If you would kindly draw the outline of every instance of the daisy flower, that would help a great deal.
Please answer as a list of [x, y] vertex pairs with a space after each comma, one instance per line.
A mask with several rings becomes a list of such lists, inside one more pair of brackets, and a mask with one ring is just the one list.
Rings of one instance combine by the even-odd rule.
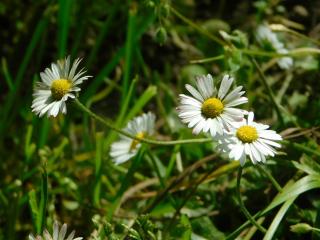
[[[110, 155], [115, 163], [116, 164], [120, 164], [127, 161], [131, 158], [137, 154], [138, 150], [141, 146], [140, 141], [138, 140], [129, 138], [125, 136], [121, 135], [120, 140], [112, 144], [111, 147]], [[153, 113], [149, 112], [147, 113], [135, 118], [127, 124], [126, 128], [122, 129], [125, 131], [135, 136], [139, 139], [141, 139], [145, 137], [150, 136], [154, 134], [155, 116]]]
[[29, 236], [29, 240], [81, 240], [84, 238], [80, 237], [74, 238], [75, 232], [76, 231], [72, 231], [66, 238], [67, 227], [67, 224], [63, 224], [61, 228], [62, 229], [59, 229], [59, 225], [56, 221], [53, 226], [53, 232], [52, 236], [47, 230], [44, 230], [43, 235], [44, 236], [36, 236], [36, 237], [31, 234]]
[[77, 86], [87, 79], [91, 76], [84, 75], [85, 72], [82, 68], [80, 71], [76, 72], [81, 59], [77, 58], [71, 65], [70, 56], [62, 60], [56, 62], [58, 63], [52, 63], [51, 68], [46, 68], [45, 71], [40, 73], [41, 81], [36, 84], [33, 95], [34, 97], [32, 104], [32, 112], [34, 112], [41, 117], [45, 114], [55, 117], [61, 112], [65, 114], [67, 112], [66, 105], [66, 101], [70, 98], [76, 98], [76, 93], [82, 90]]
[[229, 127], [233, 122], [242, 120], [246, 111], [234, 107], [249, 101], [246, 97], [241, 97], [246, 91], [241, 91], [243, 86], [239, 86], [229, 92], [229, 91], [234, 79], [228, 75], [224, 76], [221, 82], [219, 90], [218, 91], [214, 85], [212, 76], [209, 73], [207, 76], [203, 75], [196, 78], [196, 88], [186, 83], [186, 88], [192, 96], [180, 94], [180, 105], [177, 109], [179, 117], [181, 118], [182, 122], [188, 124], [188, 128], [193, 128], [193, 133], [198, 135], [201, 131], [206, 132], [210, 131], [210, 133], [213, 137], [217, 135], [222, 135], [224, 129]]
[[235, 123], [228, 133], [226, 133], [223, 137], [219, 139], [217, 148], [222, 152], [227, 153], [230, 159], [240, 160], [241, 165], [244, 165], [247, 155], [255, 165], [258, 162], [265, 162], [267, 156], [273, 156], [277, 153], [275, 148], [279, 148], [282, 146], [276, 142], [282, 140], [282, 137], [273, 130], [268, 130], [269, 126], [263, 124], [257, 123], [253, 121], [254, 117], [254, 112], [249, 112], [247, 120], [245, 119], [241, 122]]
[[[288, 51], [285, 47], [283, 43], [279, 41], [277, 35], [273, 32], [271, 30], [268, 26], [264, 24], [265, 25], [261, 25], [258, 27], [256, 37], [259, 43], [267, 48], [277, 52], [278, 53], [284, 54], [288, 53]], [[293, 64], [293, 59], [289, 57], [281, 57], [283, 58], [279, 58], [277, 62], [280, 68], [283, 69], [289, 69]]]

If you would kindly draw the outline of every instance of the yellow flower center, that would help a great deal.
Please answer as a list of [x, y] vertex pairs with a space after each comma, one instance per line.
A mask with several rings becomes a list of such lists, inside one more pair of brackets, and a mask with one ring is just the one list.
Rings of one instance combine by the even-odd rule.
[[242, 126], [237, 130], [236, 135], [243, 143], [251, 143], [258, 139], [258, 133], [255, 127], [250, 126], [246, 125], [244, 126]]
[[224, 108], [224, 106], [222, 102], [217, 98], [209, 98], [204, 101], [201, 108], [201, 112], [204, 117], [209, 118], [214, 118], [220, 115], [222, 112]]
[[133, 140], [130, 147], [130, 151], [134, 150], [140, 142], [141, 141], [137, 140], [138, 139], [143, 139], [145, 137], [145, 133], [143, 132], [139, 132], [138, 135], [137, 133], [135, 137], [138, 138]]
[[56, 100], [60, 100], [66, 94], [67, 94], [71, 87], [71, 82], [69, 80], [63, 79], [56, 79], [58, 80], [54, 80], [51, 85], [51, 91], [52, 97]]

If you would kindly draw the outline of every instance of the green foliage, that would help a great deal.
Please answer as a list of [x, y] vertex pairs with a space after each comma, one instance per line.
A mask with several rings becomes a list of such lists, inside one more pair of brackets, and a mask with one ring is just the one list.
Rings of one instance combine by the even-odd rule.
[[[303, 236], [319, 240], [320, 218], [320, 202], [318, 196], [320, 185], [319, 125], [320, 121], [319, 44], [318, 24], [316, 14], [318, 6], [302, 2], [297, 3], [261, 0], [257, 1], [169, 1], [165, 0], [89, 1], [85, 0], [33, 1], [4, 0], [0, 4], [0, 18], [4, 26], [0, 33], [1, 50], [0, 143], [1, 159], [0, 168], [2, 175], [0, 182], [0, 239], [26, 239], [29, 233], [41, 234], [44, 229], [52, 230], [52, 223], [57, 220], [76, 230], [76, 236], [100, 240], [134, 239], [138, 240], [205, 239], [299, 239]], [[244, 109], [255, 110], [255, 115], [260, 122], [270, 125], [283, 136], [282, 147], [275, 157], [267, 159], [265, 167], [256, 166], [247, 160], [241, 179], [241, 185], [237, 186], [236, 170], [240, 164], [215, 151], [216, 142], [204, 135], [194, 136], [178, 117], [176, 108], [179, 104], [179, 94], [186, 94], [185, 84], [194, 85], [195, 76], [213, 74], [216, 86], [224, 74], [232, 74], [237, 85], [242, 85], [249, 100]], [[39, 74], [52, 63], [69, 55], [82, 58], [81, 66], [93, 77], [81, 85], [81, 91], [77, 97], [81, 103], [115, 128], [106, 128], [102, 122], [78, 108], [68, 100], [67, 105], [68, 113], [54, 118], [39, 118], [31, 112], [33, 87], [40, 78]], [[115, 165], [109, 154], [111, 144], [120, 137], [113, 129], [122, 129], [136, 116], [150, 111], [157, 116], [155, 134], [149, 143], [143, 143], [136, 156], [121, 165]], [[261, 24], [268, 25], [287, 52], [279, 52], [272, 41], [257, 41], [257, 27]], [[280, 63], [286, 56], [294, 62], [289, 68], [283, 68]], [[260, 224], [267, 231], [259, 231], [252, 223]], [[247, 217], [242, 213], [243, 207], [249, 211]]]

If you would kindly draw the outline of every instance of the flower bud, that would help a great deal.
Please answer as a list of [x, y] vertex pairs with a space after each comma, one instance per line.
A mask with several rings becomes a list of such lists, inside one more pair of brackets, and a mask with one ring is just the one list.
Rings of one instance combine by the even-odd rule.
[[299, 224], [292, 225], [290, 226], [290, 230], [295, 233], [297, 233], [304, 234], [309, 232], [312, 231], [312, 227], [309, 224], [305, 223], [297, 223]]
[[156, 34], [155, 38], [157, 42], [161, 45], [165, 43], [167, 39], [167, 32], [165, 28], [163, 27], [159, 27], [156, 32]]

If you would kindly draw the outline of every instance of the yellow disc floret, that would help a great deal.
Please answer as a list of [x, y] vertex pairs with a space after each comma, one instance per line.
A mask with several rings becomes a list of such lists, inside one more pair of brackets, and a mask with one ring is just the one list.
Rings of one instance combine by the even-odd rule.
[[201, 108], [201, 112], [204, 117], [209, 118], [214, 118], [220, 115], [222, 112], [224, 108], [224, 106], [222, 102], [217, 98], [209, 98], [204, 101]]
[[133, 140], [130, 147], [130, 151], [134, 150], [140, 142], [141, 141], [137, 140], [138, 139], [143, 139], [145, 137], [145, 133], [143, 132], [139, 132], [138, 135], [137, 133], [135, 137], [138, 138]]
[[237, 138], [241, 140], [244, 143], [251, 143], [258, 139], [258, 133], [255, 127], [250, 126], [246, 125], [245, 126], [241, 126], [237, 131], [236, 134]]
[[54, 100], [61, 100], [64, 95], [67, 94], [71, 87], [71, 81], [64, 79], [56, 79], [58, 80], [54, 80], [51, 85], [51, 93]]

